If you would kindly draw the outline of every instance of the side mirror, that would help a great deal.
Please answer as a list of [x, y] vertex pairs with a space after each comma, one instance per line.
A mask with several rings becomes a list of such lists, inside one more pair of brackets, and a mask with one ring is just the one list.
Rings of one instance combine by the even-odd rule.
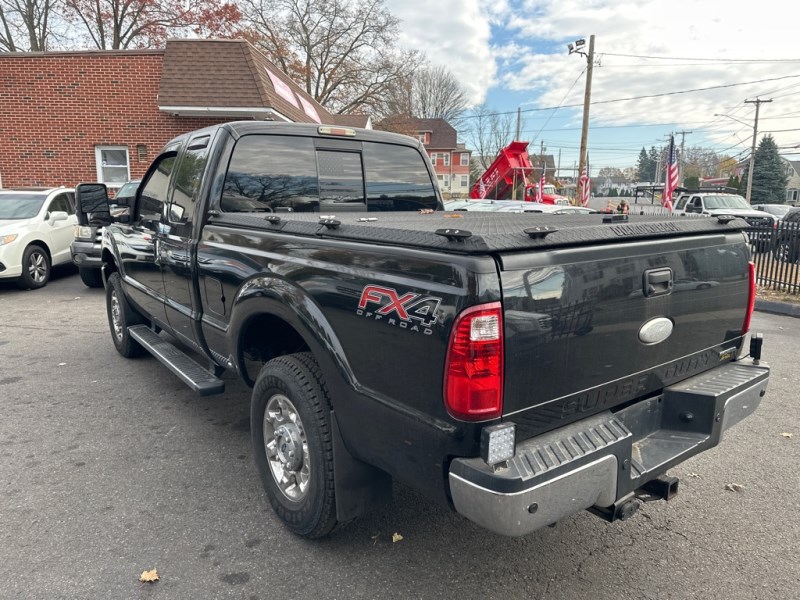
[[48, 214], [48, 221], [52, 224], [61, 221], [65, 221], [68, 217], [68, 213], [64, 211], [53, 211]]
[[173, 203], [169, 205], [168, 220], [170, 223], [177, 224], [181, 224], [184, 214], [184, 210], [183, 206]]
[[101, 183], [83, 183], [76, 185], [75, 198], [79, 223], [80, 225], [88, 225], [90, 220], [110, 222], [111, 218], [108, 197], [108, 193], [106, 185]]

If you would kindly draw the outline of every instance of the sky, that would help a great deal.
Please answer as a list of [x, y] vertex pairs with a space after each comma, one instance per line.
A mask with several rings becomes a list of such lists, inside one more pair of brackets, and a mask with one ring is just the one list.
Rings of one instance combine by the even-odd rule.
[[401, 20], [400, 45], [423, 51], [432, 64], [446, 66], [461, 81], [473, 106], [484, 102], [496, 112], [522, 112], [522, 138], [538, 151], [543, 141], [546, 153], [560, 155], [563, 176], [578, 162], [587, 58], [568, 51], [567, 44], [585, 38], [587, 51], [591, 34], [596, 35], [588, 143], [589, 160], [593, 176], [601, 167], [635, 167], [641, 149], [666, 145], [671, 132], [685, 131], [685, 147], [703, 147], [740, 159], [749, 159], [756, 105], [744, 101], [759, 98], [773, 102], [760, 104], [758, 138], [771, 131], [784, 157], [800, 161], [800, 47], [795, 43], [800, 15], [800, 4], [778, 0], [747, 2], [740, 0], [646, 0], [628, 1], [590, 0], [384, 0], [388, 9]]

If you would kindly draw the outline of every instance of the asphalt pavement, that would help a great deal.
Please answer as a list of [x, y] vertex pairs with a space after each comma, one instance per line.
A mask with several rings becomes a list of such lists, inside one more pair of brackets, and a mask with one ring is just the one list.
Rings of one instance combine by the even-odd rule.
[[[764, 358], [773, 368], [769, 391], [757, 413], [728, 432], [721, 446], [691, 459], [669, 473], [681, 478], [679, 495], [671, 501], [645, 504], [631, 520], [610, 525], [584, 512], [524, 538], [505, 538], [490, 533], [401, 485], [395, 485], [394, 502], [320, 541], [305, 541], [287, 532], [272, 513], [258, 479], [249, 444], [249, 390], [228, 375], [226, 395], [199, 398], [151, 357], [128, 361], [116, 354], [108, 331], [103, 290], [86, 289], [72, 269], [64, 269], [42, 290], [21, 292], [8, 283], [0, 286], [0, 599], [289, 599], [464, 598], [587, 599], [800, 599], [800, 410], [797, 399], [800, 379], [796, 366], [800, 319], [756, 312], [752, 329], [765, 333]], [[139, 574], [157, 568], [159, 582], [140, 584]], [[724, 489], [735, 482], [741, 491]]]

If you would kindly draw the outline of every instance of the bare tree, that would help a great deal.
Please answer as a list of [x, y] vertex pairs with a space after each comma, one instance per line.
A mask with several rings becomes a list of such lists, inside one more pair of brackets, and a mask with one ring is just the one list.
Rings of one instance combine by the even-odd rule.
[[161, 47], [169, 34], [175, 35], [187, 30], [201, 32], [205, 35], [231, 35], [242, 15], [234, 3], [226, 2], [218, 3], [213, 0], [191, 0], [187, 2], [173, 2], [169, 0], [64, 0], [66, 4], [66, 14], [72, 21], [82, 24], [91, 43], [98, 49], [119, 49]]
[[48, 41], [52, 34], [51, 29], [51, 18], [58, 7], [60, 0], [0, 0], [0, 50], [13, 52], [18, 51], [44, 51], [48, 49]]
[[387, 97], [391, 88], [409, 77], [422, 61], [416, 52], [401, 52], [395, 45], [398, 34], [398, 20], [389, 13], [381, 0], [243, 0], [244, 13], [254, 29], [254, 42], [269, 58], [319, 102], [331, 111], [340, 113], [371, 112], [378, 116], [387, 114]]
[[[467, 144], [474, 149], [473, 158], [478, 161], [480, 167], [484, 170], [488, 168], [499, 153], [501, 149], [514, 140], [516, 129], [516, 115], [511, 113], [499, 113], [493, 110], [484, 103], [474, 108], [464, 119]], [[519, 125], [524, 130], [524, 122]]]
[[420, 118], [441, 118], [447, 121], [453, 126], [457, 126], [466, 109], [467, 103], [466, 95], [461, 85], [457, 79], [445, 66], [428, 66], [419, 69], [406, 81], [402, 82], [398, 90], [393, 94], [397, 97], [396, 108], [408, 111], [397, 114], [407, 114]]

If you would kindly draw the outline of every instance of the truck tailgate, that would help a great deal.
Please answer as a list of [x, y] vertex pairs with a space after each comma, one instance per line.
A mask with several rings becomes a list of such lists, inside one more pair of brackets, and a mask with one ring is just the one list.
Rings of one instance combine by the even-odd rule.
[[553, 251], [506, 253], [499, 255], [504, 309], [505, 347], [504, 417], [516, 421], [522, 439], [660, 390], [671, 383], [732, 360], [742, 343], [742, 330], [749, 294], [748, 252], [742, 233], [724, 233], [596, 245]]

